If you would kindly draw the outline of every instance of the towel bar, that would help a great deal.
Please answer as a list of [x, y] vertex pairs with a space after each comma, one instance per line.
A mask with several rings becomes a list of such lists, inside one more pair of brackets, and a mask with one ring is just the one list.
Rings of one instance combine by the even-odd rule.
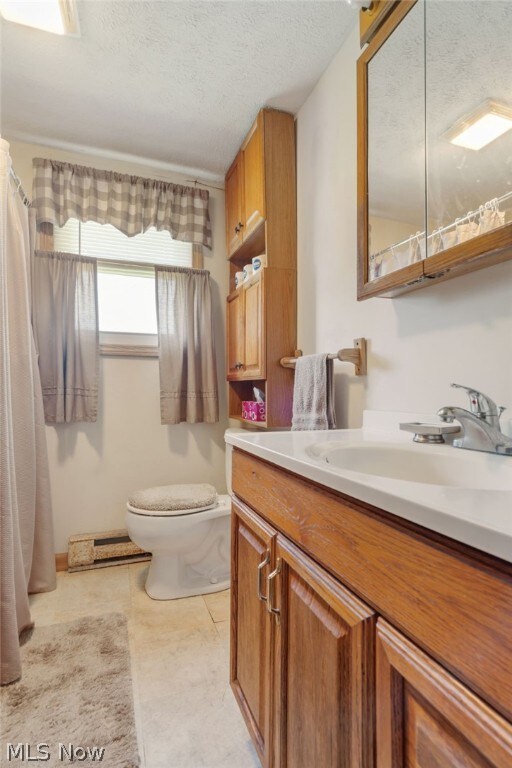
[[[344, 362], [351, 362], [355, 367], [355, 376], [367, 375], [367, 348], [366, 339], [363, 337], [354, 340], [354, 347], [341, 349], [336, 353], [327, 355], [331, 359], [337, 359]], [[295, 357], [285, 357], [281, 358], [280, 363], [283, 367], [290, 368], [295, 368], [296, 359], [302, 356], [302, 350], [295, 350]]]

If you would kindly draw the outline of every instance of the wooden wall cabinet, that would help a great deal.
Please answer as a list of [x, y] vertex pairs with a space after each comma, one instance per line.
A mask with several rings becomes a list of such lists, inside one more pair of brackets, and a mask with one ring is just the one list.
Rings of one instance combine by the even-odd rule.
[[[498, 101], [489, 91], [488, 71], [508, 71], [512, 65], [512, 51], [508, 43], [512, 35], [511, 15], [502, 15], [503, 5], [488, 2], [483, 21], [468, 14], [464, 3], [447, 3], [442, 0], [400, 0], [395, 3], [373, 2], [373, 9], [361, 13], [361, 19], [379, 21], [378, 29], [357, 62], [358, 125], [358, 301], [376, 296], [393, 297], [512, 259], [512, 175], [507, 161], [512, 149], [512, 136], [505, 134], [483, 145], [473, 145], [461, 136], [463, 126], [471, 126], [478, 117], [508, 108], [512, 93], [508, 83]], [[476, 66], [462, 91], [451, 74], [465, 70], [468, 49]]]
[[241, 153], [239, 153], [228, 172], [225, 179], [226, 234], [228, 255], [232, 254], [241, 244], [243, 240], [243, 159]]
[[[226, 176], [226, 236], [230, 275], [230, 293], [227, 300], [227, 365], [226, 376], [229, 383], [229, 417], [241, 421], [241, 401], [255, 399], [252, 390], [255, 385], [265, 393], [267, 420], [258, 426], [281, 427], [290, 425], [293, 385], [293, 372], [282, 368], [278, 363], [282, 357], [293, 355], [296, 347], [296, 188], [295, 165], [295, 128], [293, 115], [275, 110], [262, 109], [248, 134]], [[267, 266], [262, 272], [259, 282], [235, 290], [234, 276], [257, 255], [265, 254]]]
[[233, 531], [232, 546], [231, 683], [264, 768], [406, 768], [510, 768], [512, 758], [512, 566], [364, 504], [322, 488], [236, 449], [233, 458]]
[[228, 364], [227, 375], [228, 381], [265, 379], [265, 350], [265, 307], [264, 303], [265, 287], [265, 269], [263, 273], [258, 281], [246, 288], [239, 288], [230, 294], [227, 299], [227, 336]]
[[236, 157], [226, 175], [225, 183], [226, 203], [226, 236], [228, 257], [232, 256], [241, 244], [249, 238], [256, 228], [265, 218], [265, 173], [264, 150], [264, 110], [258, 116]]
[[227, 298], [226, 313], [227, 343], [227, 376], [228, 380], [236, 380], [244, 377], [242, 372], [245, 356], [245, 297], [242, 289], [238, 289], [230, 294]]

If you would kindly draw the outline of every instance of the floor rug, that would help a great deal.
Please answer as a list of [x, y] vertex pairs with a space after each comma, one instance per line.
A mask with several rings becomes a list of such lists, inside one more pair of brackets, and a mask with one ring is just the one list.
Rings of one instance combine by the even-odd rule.
[[135, 724], [128, 635], [126, 619], [121, 613], [89, 617], [65, 624], [57, 624], [35, 628], [32, 636], [22, 648], [22, 680], [0, 689], [0, 764], [21, 765], [37, 758], [47, 766], [62, 766], [76, 762], [86, 766], [98, 763], [106, 768], [135, 768], [139, 763]]

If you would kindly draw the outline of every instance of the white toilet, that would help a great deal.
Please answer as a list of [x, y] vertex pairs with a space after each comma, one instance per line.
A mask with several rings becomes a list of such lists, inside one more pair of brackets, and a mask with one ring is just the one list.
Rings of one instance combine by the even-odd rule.
[[[205, 484], [175, 485], [146, 489], [133, 494], [127, 503], [126, 525], [130, 538], [145, 551], [153, 553], [145, 586], [147, 594], [153, 599], [162, 600], [180, 598], [220, 591], [230, 587], [230, 551], [231, 499], [229, 495], [217, 495], [215, 487]], [[226, 446], [226, 472], [229, 489], [231, 477], [231, 446]]]

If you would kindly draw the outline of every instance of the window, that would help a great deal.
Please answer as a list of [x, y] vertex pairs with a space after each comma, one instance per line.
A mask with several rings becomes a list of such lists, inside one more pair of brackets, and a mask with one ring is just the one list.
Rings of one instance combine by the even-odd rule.
[[[151, 229], [144, 233], [130, 238], [109, 224], [103, 225], [93, 222], [82, 223], [71, 218], [62, 228], [54, 227], [54, 248], [58, 251], [77, 253], [98, 259], [98, 301], [99, 325], [102, 343], [111, 342], [156, 344], [157, 324], [156, 313], [154, 264], [192, 267], [192, 244], [173, 240], [168, 232]], [[145, 338], [128, 339], [127, 334], [150, 336]], [[112, 338], [110, 334], [126, 334]]]

